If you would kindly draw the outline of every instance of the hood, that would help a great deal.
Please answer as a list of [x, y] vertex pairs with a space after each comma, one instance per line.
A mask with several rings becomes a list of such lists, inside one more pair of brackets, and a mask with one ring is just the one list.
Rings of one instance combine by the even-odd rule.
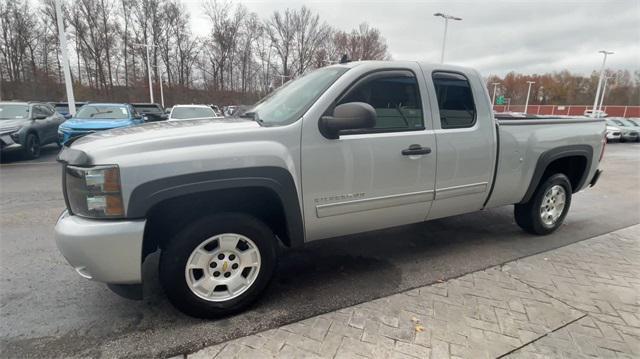
[[109, 129], [113, 128], [130, 126], [134, 122], [130, 119], [91, 119], [75, 118], [71, 118], [63, 123], [61, 126], [63, 128], [78, 129], [87, 130], [96, 130]]
[[26, 121], [29, 121], [26, 119], [10, 119], [8, 120], [0, 120], [0, 131], [7, 129], [10, 129], [22, 126]]
[[117, 152], [123, 151], [133, 153], [140, 151], [152, 151], [156, 149], [162, 149], [184, 147], [191, 145], [199, 141], [207, 142], [211, 141], [211, 137], [233, 132], [258, 130], [262, 128], [259, 124], [251, 120], [241, 119], [222, 119], [218, 120], [200, 120], [178, 121], [173, 122], [167, 121], [146, 123], [141, 125], [98, 132], [85, 136], [73, 143], [72, 147], [85, 151], [89, 154], [92, 152], [106, 150]]

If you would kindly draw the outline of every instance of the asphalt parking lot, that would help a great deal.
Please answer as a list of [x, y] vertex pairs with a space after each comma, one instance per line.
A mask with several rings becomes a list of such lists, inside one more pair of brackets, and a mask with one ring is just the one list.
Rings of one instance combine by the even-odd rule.
[[575, 196], [564, 226], [551, 236], [539, 237], [525, 234], [514, 223], [510, 206], [430, 222], [319, 242], [283, 254], [276, 275], [265, 295], [250, 311], [214, 322], [187, 317], [172, 308], [161, 291], [155, 275], [153, 258], [145, 263], [145, 301], [129, 301], [112, 294], [103, 284], [87, 281], [79, 277], [57, 251], [53, 238], [53, 226], [64, 205], [60, 185], [60, 166], [55, 163], [56, 147], [43, 149], [43, 157], [32, 163], [4, 156], [0, 165], [0, 344], [2, 357], [132, 356], [136, 357], [165, 356], [194, 351], [202, 347], [358, 303], [447, 279], [620, 229], [640, 222], [640, 144], [609, 144], [602, 167], [605, 171], [598, 185]]

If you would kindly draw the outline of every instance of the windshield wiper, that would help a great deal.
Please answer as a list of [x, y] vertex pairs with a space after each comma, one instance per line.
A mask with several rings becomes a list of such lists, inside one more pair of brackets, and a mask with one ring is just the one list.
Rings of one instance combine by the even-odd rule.
[[259, 118], [259, 114], [257, 112], [253, 111], [249, 112], [246, 112], [238, 116], [238, 117], [243, 118], [249, 118], [253, 120], [262, 126], [264, 123], [264, 121]]
[[108, 114], [113, 113], [113, 111], [105, 111], [103, 112], [97, 112], [90, 114], [90, 117], [94, 117], [95, 115]]

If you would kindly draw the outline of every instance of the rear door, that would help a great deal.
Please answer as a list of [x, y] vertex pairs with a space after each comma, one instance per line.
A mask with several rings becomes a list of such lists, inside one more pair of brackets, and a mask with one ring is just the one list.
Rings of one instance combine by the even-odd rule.
[[436, 70], [425, 74], [426, 81], [431, 83], [437, 95], [432, 100], [432, 106], [435, 113], [434, 118], [435, 134], [438, 147], [435, 199], [429, 215], [430, 219], [465, 213], [481, 209], [489, 193], [494, 174], [497, 144], [492, 112], [487, 101], [486, 90], [479, 76], [467, 76], [461, 72]]
[[[308, 240], [337, 236], [422, 221], [426, 218], [432, 201], [435, 182], [436, 144], [429, 111], [425, 83], [417, 75], [421, 69], [416, 65], [392, 70], [373, 70], [360, 75], [350, 73], [353, 79], [333, 102], [325, 113], [332, 113], [332, 108], [340, 104], [350, 102], [364, 102], [370, 104], [378, 114], [375, 128], [349, 131], [336, 139], [327, 139], [320, 134], [318, 127], [319, 118], [314, 118], [304, 124], [302, 142], [302, 180], [305, 227]], [[432, 150], [428, 153], [410, 155], [406, 150], [419, 147]]]

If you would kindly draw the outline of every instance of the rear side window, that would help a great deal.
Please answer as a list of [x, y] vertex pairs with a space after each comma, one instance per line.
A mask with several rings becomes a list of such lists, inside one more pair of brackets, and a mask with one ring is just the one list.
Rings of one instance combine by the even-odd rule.
[[451, 129], [472, 127], [475, 123], [476, 117], [476, 111], [471, 88], [467, 78], [459, 74], [444, 72], [434, 72], [432, 77], [436, 91], [441, 121], [441, 128], [446, 129]]
[[389, 71], [376, 73], [362, 79], [352, 88], [346, 94], [336, 105], [352, 102], [364, 102], [369, 104], [376, 110], [376, 126], [371, 130], [364, 130], [364, 132], [387, 132], [424, 129], [421, 99], [416, 78], [411, 71]]

